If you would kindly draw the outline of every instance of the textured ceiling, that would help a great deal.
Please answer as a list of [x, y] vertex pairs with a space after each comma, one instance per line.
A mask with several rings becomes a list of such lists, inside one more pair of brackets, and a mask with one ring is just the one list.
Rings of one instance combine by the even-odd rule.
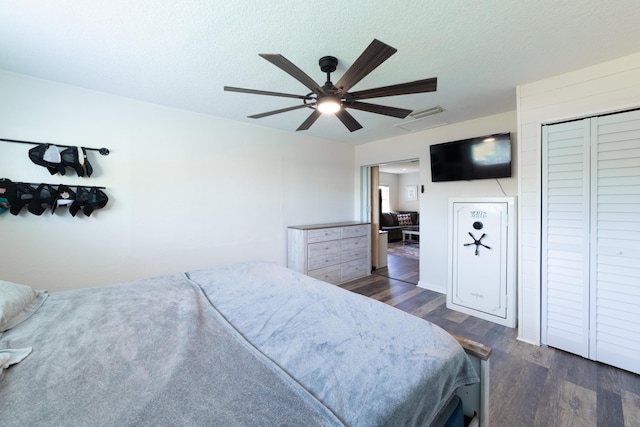
[[[197, 112], [293, 132], [309, 114], [308, 108], [252, 120], [245, 116], [295, 105], [297, 100], [222, 91], [224, 85], [305, 95], [309, 90], [275, 66], [259, 57], [259, 53], [280, 53], [322, 85], [326, 76], [318, 68], [318, 58], [330, 54], [341, 62], [331, 79], [335, 82], [375, 37], [399, 51], [354, 87], [358, 90], [438, 76], [438, 92], [375, 99], [370, 102], [416, 110], [441, 105], [446, 111], [437, 116], [439, 123], [453, 123], [515, 109], [515, 86], [637, 52], [640, 48], [640, 0], [551, 0], [525, 1], [503, 0], [357, 1], [301, 0], [256, 1], [154, 0], [0, 0], [0, 69]], [[333, 116], [322, 117], [304, 134], [354, 145], [409, 133], [396, 125], [410, 121], [350, 109], [351, 113], [365, 128], [351, 133]]]

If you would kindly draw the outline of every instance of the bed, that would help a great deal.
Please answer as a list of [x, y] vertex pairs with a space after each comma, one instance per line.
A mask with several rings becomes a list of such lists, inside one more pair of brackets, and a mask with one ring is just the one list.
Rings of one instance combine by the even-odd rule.
[[435, 325], [374, 300], [358, 295], [271, 263], [250, 262], [93, 288], [48, 293], [8, 282], [0, 282], [5, 301], [0, 302], [0, 421], [3, 426], [46, 425], [85, 426], [163, 425], [284, 426], [338, 426], [431, 425], [441, 422], [462, 388], [479, 382], [479, 372], [456, 339]]

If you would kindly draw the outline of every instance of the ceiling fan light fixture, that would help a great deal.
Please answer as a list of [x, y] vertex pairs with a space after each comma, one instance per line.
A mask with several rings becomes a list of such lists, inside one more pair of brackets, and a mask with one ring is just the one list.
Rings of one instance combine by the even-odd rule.
[[339, 111], [341, 107], [340, 101], [338, 98], [331, 96], [326, 96], [318, 100], [317, 104], [317, 108], [321, 113], [326, 114], [330, 114], [335, 113]]

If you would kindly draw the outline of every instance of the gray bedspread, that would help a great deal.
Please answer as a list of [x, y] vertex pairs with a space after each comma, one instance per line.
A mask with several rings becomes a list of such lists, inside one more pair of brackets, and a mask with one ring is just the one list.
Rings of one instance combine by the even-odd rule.
[[188, 273], [188, 277], [201, 286], [214, 305], [243, 336], [287, 372], [350, 426], [428, 426], [460, 385], [476, 383], [478, 378], [467, 356], [457, 342], [445, 331], [433, 324], [366, 297], [327, 284], [273, 264], [246, 264], [241, 266], [223, 267], [212, 270]]
[[189, 282], [182, 273], [121, 285], [53, 293], [33, 316], [0, 336], [0, 348], [33, 347], [33, 352], [21, 362], [8, 368], [0, 384], [0, 426], [13, 426], [263, 426], [286, 425], [291, 426], [340, 425], [339, 421], [298, 384], [269, 362], [227, 326], [203, 295], [201, 289]]
[[276, 426], [356, 425], [427, 425], [458, 386], [478, 380], [461, 346], [440, 328], [388, 306], [307, 277], [274, 264], [250, 263], [173, 275], [98, 288], [52, 293], [39, 310], [30, 318], [0, 336], [0, 348], [33, 348], [33, 352], [19, 363], [8, 368], [0, 382], [0, 426], [47, 425], [84, 426], [166, 425]]

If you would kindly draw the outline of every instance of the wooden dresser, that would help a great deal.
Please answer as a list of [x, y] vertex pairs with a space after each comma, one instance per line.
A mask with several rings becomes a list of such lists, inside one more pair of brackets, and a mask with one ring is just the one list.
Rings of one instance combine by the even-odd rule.
[[288, 267], [307, 275], [334, 284], [338, 284], [364, 277], [371, 273], [371, 253], [370, 242], [371, 224], [360, 222], [346, 222], [341, 223], [294, 226], [288, 227]]

